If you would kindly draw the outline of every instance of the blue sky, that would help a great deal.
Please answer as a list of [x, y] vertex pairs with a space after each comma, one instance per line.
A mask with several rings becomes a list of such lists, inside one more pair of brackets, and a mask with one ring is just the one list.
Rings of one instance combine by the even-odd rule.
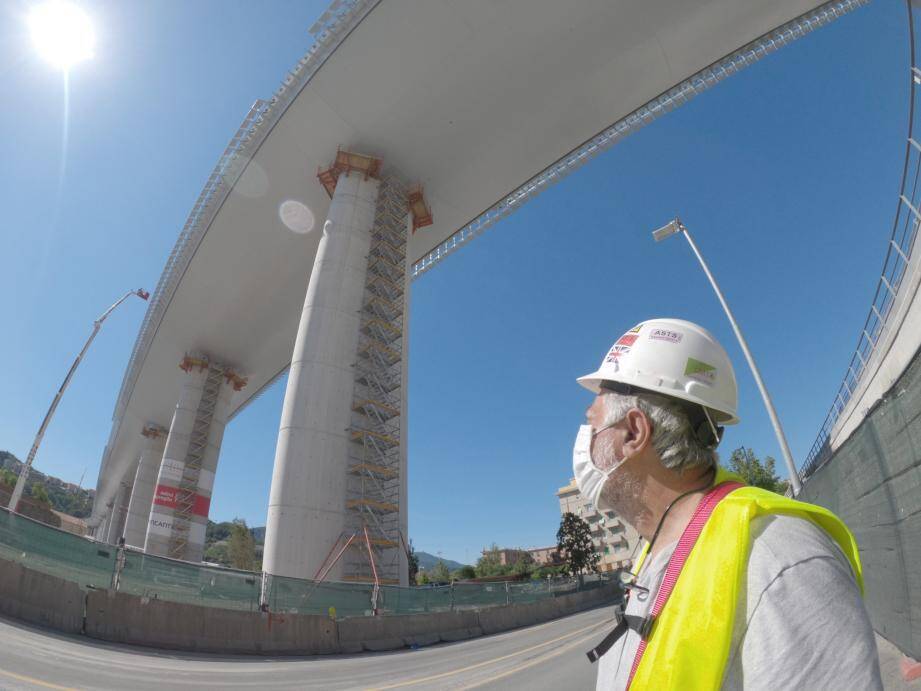
[[[898, 191], [907, 124], [908, 52], [904, 3], [879, 0], [767, 58], [642, 130], [552, 188], [413, 284], [410, 383], [410, 536], [419, 549], [470, 562], [485, 544], [538, 546], [552, 543], [560, 515], [554, 491], [569, 480], [572, 442], [590, 397], [573, 379], [594, 368], [619, 334], [645, 317], [673, 316], [697, 321], [713, 331], [733, 356], [740, 385], [740, 425], [728, 430], [721, 451], [745, 444], [761, 455], [781, 457], [760, 398], [718, 303], [683, 241], [654, 244], [648, 232], [679, 213], [701, 246], [741, 322], [776, 404], [798, 463], [808, 452], [850, 358], [878, 278]], [[98, 314], [129, 287], [153, 289], [180, 228], [211, 169], [254, 99], [268, 96], [312, 42], [306, 31], [326, 5], [315, 1], [155, 3], [86, 0], [97, 31], [96, 57], [70, 74], [67, 149], [63, 147], [65, 103], [62, 76], [34, 55], [25, 21], [31, 3], [16, 1], [0, 5], [0, 180], [2, 281], [0, 359], [0, 446], [24, 458], [50, 399]], [[68, 391], [35, 464], [42, 471], [93, 487], [120, 382], [145, 306], [134, 300], [110, 318]], [[242, 518], [264, 526], [283, 380], [235, 419], [226, 432], [212, 506], [212, 519]]]

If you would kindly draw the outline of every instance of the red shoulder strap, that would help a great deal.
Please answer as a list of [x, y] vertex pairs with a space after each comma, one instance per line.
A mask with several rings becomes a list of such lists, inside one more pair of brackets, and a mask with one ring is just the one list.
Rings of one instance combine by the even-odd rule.
[[[649, 623], [645, 628], [649, 632], [653, 622], [660, 614], [671, 594], [678, 578], [705, 524], [720, 501], [731, 492], [745, 485], [737, 482], [725, 482], [710, 490], [700, 502], [683, 533], [669, 562], [666, 571], [649, 616]], [[645, 635], [640, 642], [631, 669], [627, 687], [629, 689], [647, 646], [647, 638]]]

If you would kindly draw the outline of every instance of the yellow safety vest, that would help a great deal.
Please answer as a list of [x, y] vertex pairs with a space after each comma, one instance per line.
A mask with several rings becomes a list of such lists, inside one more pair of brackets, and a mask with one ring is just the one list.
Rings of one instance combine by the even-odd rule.
[[[730, 650], [737, 601], [747, 570], [751, 521], [758, 516], [781, 514], [810, 520], [828, 533], [837, 543], [849, 560], [862, 594], [864, 586], [857, 545], [854, 537], [842, 521], [825, 508], [791, 499], [756, 487], [746, 486], [731, 492], [716, 506], [689, 555], [671, 594], [650, 632], [646, 649], [630, 686], [633, 691], [668, 689], [687, 691], [718, 689], [722, 682]], [[737, 476], [719, 468], [714, 484], [730, 481], [743, 481]], [[648, 550], [647, 544], [638, 560], [634, 573], [639, 572]]]

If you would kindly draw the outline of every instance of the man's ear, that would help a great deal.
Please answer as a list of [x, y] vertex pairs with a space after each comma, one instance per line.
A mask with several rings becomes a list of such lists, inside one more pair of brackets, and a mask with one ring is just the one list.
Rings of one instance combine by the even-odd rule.
[[627, 435], [623, 447], [623, 452], [625, 456], [633, 456], [645, 450], [651, 442], [652, 432], [652, 427], [651, 422], [645, 413], [637, 408], [631, 408], [624, 419], [627, 430]]

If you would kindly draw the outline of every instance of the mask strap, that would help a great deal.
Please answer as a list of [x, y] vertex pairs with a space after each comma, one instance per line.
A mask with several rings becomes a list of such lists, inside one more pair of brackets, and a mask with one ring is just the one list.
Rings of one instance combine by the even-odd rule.
[[619, 465], [616, 461], [609, 469], [605, 470], [600, 469], [595, 463], [594, 458], [594, 445], [596, 437], [603, 432], [616, 426], [620, 422], [619, 420], [596, 431], [593, 429], [590, 438], [589, 446], [588, 450], [589, 454], [589, 463], [608, 478]]
[[619, 420], [612, 423], [601, 428], [596, 431], [593, 428], [591, 436], [592, 441], [594, 441], [595, 437], [603, 432], [608, 430], [617, 425], [621, 421]]
[[706, 406], [702, 406], [703, 411], [707, 422], [713, 435], [713, 440], [712, 444], [706, 444], [714, 449], [718, 445], [721, 440], [723, 429], [724, 428], [715, 426], [708, 409]]

